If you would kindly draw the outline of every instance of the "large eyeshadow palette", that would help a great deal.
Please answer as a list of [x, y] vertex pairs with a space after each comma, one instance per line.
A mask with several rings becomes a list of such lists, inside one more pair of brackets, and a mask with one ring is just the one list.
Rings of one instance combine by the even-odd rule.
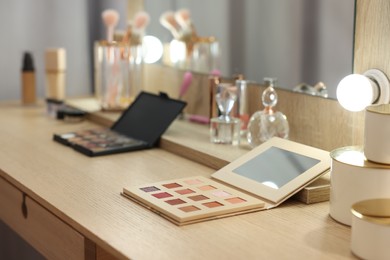
[[319, 177], [329, 171], [330, 165], [330, 157], [328, 152], [316, 148], [291, 141], [275, 137], [255, 148], [246, 154], [211, 175], [212, 179], [198, 176], [175, 180], [166, 181], [129, 188], [124, 188], [122, 194], [159, 214], [178, 225], [182, 225], [239, 214], [273, 208], [277, 206]]
[[89, 155], [89, 153], [97, 155], [98, 154], [109, 154], [115, 152], [129, 151], [133, 149], [141, 148], [147, 146], [147, 143], [141, 140], [137, 140], [105, 128], [98, 129], [91, 129], [73, 132], [69, 132], [64, 134], [55, 135], [54, 139], [57, 138], [61, 141], [65, 141], [76, 149], [80, 151]]
[[183, 225], [216, 218], [229, 215], [255, 211], [264, 208], [264, 202], [253, 197], [212, 180], [201, 176], [171, 180], [134, 187], [129, 189], [123, 188], [123, 195], [160, 214], [177, 225]]
[[155, 94], [145, 92], [141, 92], [134, 101], [122, 114], [110, 129], [92, 129], [58, 134], [54, 134], [53, 139], [58, 142], [72, 147], [76, 150], [89, 156], [93, 156], [104, 155], [150, 148], [156, 145], [160, 137], [169, 126], [177, 117], [187, 104], [182, 101], [169, 98], [165, 93]]

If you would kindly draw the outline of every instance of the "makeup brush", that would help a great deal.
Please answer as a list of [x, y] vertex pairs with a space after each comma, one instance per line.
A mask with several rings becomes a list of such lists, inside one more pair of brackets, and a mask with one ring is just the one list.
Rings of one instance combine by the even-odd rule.
[[180, 32], [179, 34], [180, 28], [180, 27], [176, 20], [172, 11], [169, 11], [165, 12], [161, 15], [159, 20], [162, 26], [163, 26], [170, 31], [175, 39], [178, 39], [180, 36]]
[[110, 9], [106, 9], [106, 10], [102, 12], [102, 16], [103, 22], [105, 25], [107, 29], [107, 40], [108, 42], [112, 42], [113, 41], [114, 29], [117, 24], [118, 24], [119, 18], [119, 14], [116, 10]]
[[185, 9], [181, 9], [177, 11], [176, 11], [174, 15], [174, 17], [177, 22], [181, 27], [183, 31], [191, 31], [191, 26], [192, 22], [191, 21], [190, 14], [189, 10]]
[[190, 11], [187, 9], [181, 9], [175, 12], [175, 19], [177, 22], [181, 27], [181, 37], [182, 37], [184, 41], [189, 41], [196, 42], [198, 38], [195, 28], [191, 19]]
[[144, 35], [145, 31], [145, 29], [149, 23], [150, 22], [150, 18], [149, 14], [143, 11], [140, 11], [135, 14], [132, 24], [133, 32], [131, 40], [133, 42], [135, 42], [135, 44], [140, 44]]

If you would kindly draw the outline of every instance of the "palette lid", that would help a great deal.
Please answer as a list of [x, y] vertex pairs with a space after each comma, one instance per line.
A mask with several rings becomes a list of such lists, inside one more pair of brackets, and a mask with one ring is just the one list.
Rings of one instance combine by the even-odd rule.
[[238, 188], [269, 202], [271, 207], [275, 207], [287, 199], [307, 185], [325, 173], [329, 171], [330, 165], [330, 159], [329, 152], [316, 148], [277, 137], [273, 137], [266, 142], [260, 145], [234, 161], [212, 174], [212, 177]]
[[154, 146], [160, 137], [170, 125], [177, 117], [186, 105], [186, 102], [169, 98], [166, 93], [161, 93], [158, 95], [142, 91], [128, 108], [114, 124], [111, 129], [132, 138], [142, 140], [148, 143], [150, 147]]

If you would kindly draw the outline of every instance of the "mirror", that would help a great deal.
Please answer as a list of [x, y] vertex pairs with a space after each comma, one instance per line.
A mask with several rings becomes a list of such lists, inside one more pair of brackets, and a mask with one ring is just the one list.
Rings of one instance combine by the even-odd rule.
[[223, 76], [230, 77], [235, 74], [244, 74], [246, 79], [257, 82], [262, 83], [264, 77], [278, 77], [278, 86], [285, 89], [293, 90], [298, 84], [305, 83], [313, 86], [319, 82], [323, 82], [326, 86], [330, 98], [336, 98], [336, 88], [339, 81], [345, 76], [352, 73], [353, 69], [354, 11], [355, 0], [330, 0], [326, 1], [314, 0], [278, 0], [274, 1], [262, 0], [245, 0], [241, 1], [227, 0], [166, 0], [162, 1], [144, 0], [145, 10], [153, 17], [146, 33], [156, 36], [165, 43], [170, 42], [173, 38], [169, 31], [160, 24], [159, 17], [166, 11], [176, 11], [184, 8], [189, 10], [198, 35], [203, 36], [213, 36], [218, 39], [221, 51], [220, 62], [220, 70]]

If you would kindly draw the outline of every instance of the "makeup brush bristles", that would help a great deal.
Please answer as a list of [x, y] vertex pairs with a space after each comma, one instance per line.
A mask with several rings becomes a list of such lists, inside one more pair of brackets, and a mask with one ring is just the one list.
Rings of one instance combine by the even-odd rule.
[[171, 32], [174, 37], [177, 38], [179, 37], [179, 33], [180, 27], [175, 18], [175, 14], [171, 11], [166, 11], [168, 12], [164, 12], [160, 17], [160, 23]]
[[105, 25], [107, 29], [107, 40], [108, 42], [112, 42], [113, 41], [114, 29], [117, 24], [118, 24], [119, 18], [119, 14], [116, 10], [110, 9], [106, 9], [106, 10], [102, 12], [102, 16], [103, 22]]
[[141, 11], [135, 14], [135, 15], [133, 24], [135, 29], [138, 30], [144, 31], [144, 30], [149, 23], [150, 22], [150, 18], [149, 14], [143, 11]]
[[191, 20], [190, 13], [188, 9], [181, 9], [177, 11], [176, 12], [174, 16], [177, 22], [182, 28], [184, 30], [186, 30], [190, 28], [191, 26]]

